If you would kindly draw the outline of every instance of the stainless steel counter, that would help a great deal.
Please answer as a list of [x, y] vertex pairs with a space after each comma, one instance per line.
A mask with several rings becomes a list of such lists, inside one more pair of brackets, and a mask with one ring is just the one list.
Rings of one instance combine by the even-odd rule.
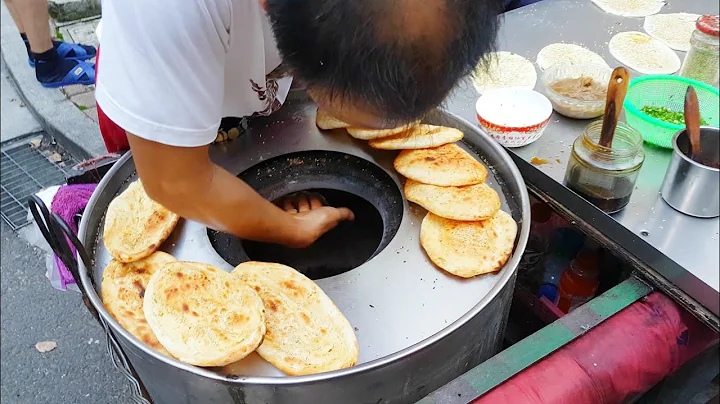
[[[719, 294], [720, 262], [718, 240], [719, 218], [701, 219], [687, 216], [672, 209], [659, 195], [659, 190], [672, 154], [667, 150], [645, 145], [646, 158], [630, 203], [624, 210], [611, 216], [606, 215], [573, 193], [562, 185], [566, 166], [572, 143], [590, 121], [573, 120], [554, 114], [543, 136], [533, 144], [520, 148], [509, 149], [530, 187], [558, 201], [601, 234], [628, 252], [639, 262], [652, 269], [716, 316], [720, 310]], [[501, 32], [499, 50], [515, 52], [534, 62], [537, 54], [544, 46], [557, 42], [578, 43], [598, 53], [613, 67], [621, 65], [609, 54], [607, 44], [614, 34], [625, 31], [642, 31], [643, 19], [614, 16], [603, 12], [588, 0], [547, 0], [507, 13]], [[465, 83], [448, 101], [446, 108], [477, 125], [474, 106], [478, 96], [471, 84]], [[675, 1], [664, 7], [662, 13], [687, 12], [700, 14], [719, 13], [717, 0]], [[530, 160], [535, 156], [549, 160], [549, 164], [531, 165]], [[543, 92], [543, 86], [539, 77], [536, 90]], [[685, 54], [678, 51], [681, 61]]]

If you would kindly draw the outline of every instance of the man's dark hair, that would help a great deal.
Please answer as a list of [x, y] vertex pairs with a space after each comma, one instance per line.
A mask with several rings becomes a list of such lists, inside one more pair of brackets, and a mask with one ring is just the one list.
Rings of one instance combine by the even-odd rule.
[[483, 56], [494, 49], [500, 15], [504, 10], [503, 0], [267, 0], [267, 8], [279, 50], [290, 70], [310, 88], [316, 88], [332, 99], [364, 105], [372, 112], [394, 122], [407, 122], [417, 119], [442, 102], [459, 80], [475, 68]]

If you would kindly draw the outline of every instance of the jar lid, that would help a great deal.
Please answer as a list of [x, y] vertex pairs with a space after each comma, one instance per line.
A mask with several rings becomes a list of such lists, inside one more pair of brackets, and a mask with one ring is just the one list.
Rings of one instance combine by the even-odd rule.
[[709, 15], [704, 15], [697, 20], [696, 25], [698, 30], [706, 34], [714, 36], [719, 36], [720, 26], [720, 16], [708, 14]]

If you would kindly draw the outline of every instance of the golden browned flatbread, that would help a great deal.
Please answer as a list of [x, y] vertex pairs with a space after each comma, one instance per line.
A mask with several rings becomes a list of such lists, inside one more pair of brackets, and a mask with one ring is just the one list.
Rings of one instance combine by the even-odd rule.
[[420, 237], [421, 244], [433, 263], [442, 269], [454, 275], [465, 278], [469, 278], [479, 275], [498, 271], [503, 267], [511, 255], [513, 250], [517, 229], [517, 224], [509, 214], [501, 210], [492, 218], [484, 221], [470, 222], [458, 221], [442, 218], [429, 212], [422, 222]]
[[110, 203], [106, 214], [103, 237], [104, 244], [109, 253], [120, 262], [132, 262], [148, 256], [158, 249], [171, 233], [179, 220], [178, 216], [151, 199], [146, 193], [139, 180], [133, 183]]
[[501, 202], [497, 192], [484, 183], [460, 187], [443, 187], [421, 183], [411, 180], [407, 180], [404, 187], [404, 192], [407, 200], [418, 204], [438, 216], [459, 221], [475, 221], [484, 220], [492, 217], [500, 210]]
[[350, 125], [332, 116], [328, 113], [323, 110], [318, 109], [316, 117], [316, 124], [320, 129], [327, 130], [345, 128], [349, 127]]
[[166, 355], [171, 356], [159, 342], [146, 320], [143, 309], [143, 300], [147, 286], [152, 275], [167, 263], [176, 261], [174, 257], [166, 253], [158, 251], [145, 258], [131, 263], [123, 263], [113, 259], [103, 272], [101, 287], [101, 294], [103, 303], [108, 311], [124, 329], [150, 347]]
[[256, 349], [261, 342], [265, 333], [265, 321], [262, 301], [256, 293], [235, 276], [205, 264], [186, 262], [174, 262], [165, 265], [151, 277], [144, 299], [144, 311], [147, 321], [162, 345], [178, 360], [197, 366], [224, 366], [242, 359]]
[[445, 144], [457, 142], [463, 138], [463, 133], [455, 128], [451, 128], [424, 124], [418, 125], [398, 134], [369, 141], [369, 145], [374, 148], [388, 150], [418, 149], [438, 147]]
[[237, 266], [233, 273], [254, 289], [261, 297], [265, 305], [267, 330], [264, 341], [257, 350], [258, 354], [288, 375], [305, 375], [331, 371], [354, 366], [358, 359], [358, 345], [352, 326], [327, 295], [311, 280], [292, 268], [279, 264], [255, 262], [246, 262]]
[[407, 130], [411, 127], [409, 126], [403, 126], [395, 128], [379, 130], [365, 129], [356, 128], [350, 127], [347, 130], [350, 135], [354, 138], [362, 140], [369, 140], [378, 139], [398, 134]]
[[449, 144], [434, 148], [402, 151], [394, 161], [394, 167], [399, 173], [408, 178], [422, 183], [441, 186], [462, 186], [483, 183], [488, 175], [485, 166], [460, 147], [454, 144]]

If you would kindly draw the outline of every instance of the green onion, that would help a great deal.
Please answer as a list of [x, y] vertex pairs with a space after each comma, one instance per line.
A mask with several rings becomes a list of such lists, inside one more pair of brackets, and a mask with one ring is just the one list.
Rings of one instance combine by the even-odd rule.
[[[679, 125], [685, 125], [684, 117], [684, 113], [680, 112], [672, 111], [664, 107], [657, 107], [645, 106], [641, 108], [641, 112], [642, 112], [649, 116], [672, 124]], [[708, 123], [701, 118], [700, 123], [701, 125], [705, 125]]]

